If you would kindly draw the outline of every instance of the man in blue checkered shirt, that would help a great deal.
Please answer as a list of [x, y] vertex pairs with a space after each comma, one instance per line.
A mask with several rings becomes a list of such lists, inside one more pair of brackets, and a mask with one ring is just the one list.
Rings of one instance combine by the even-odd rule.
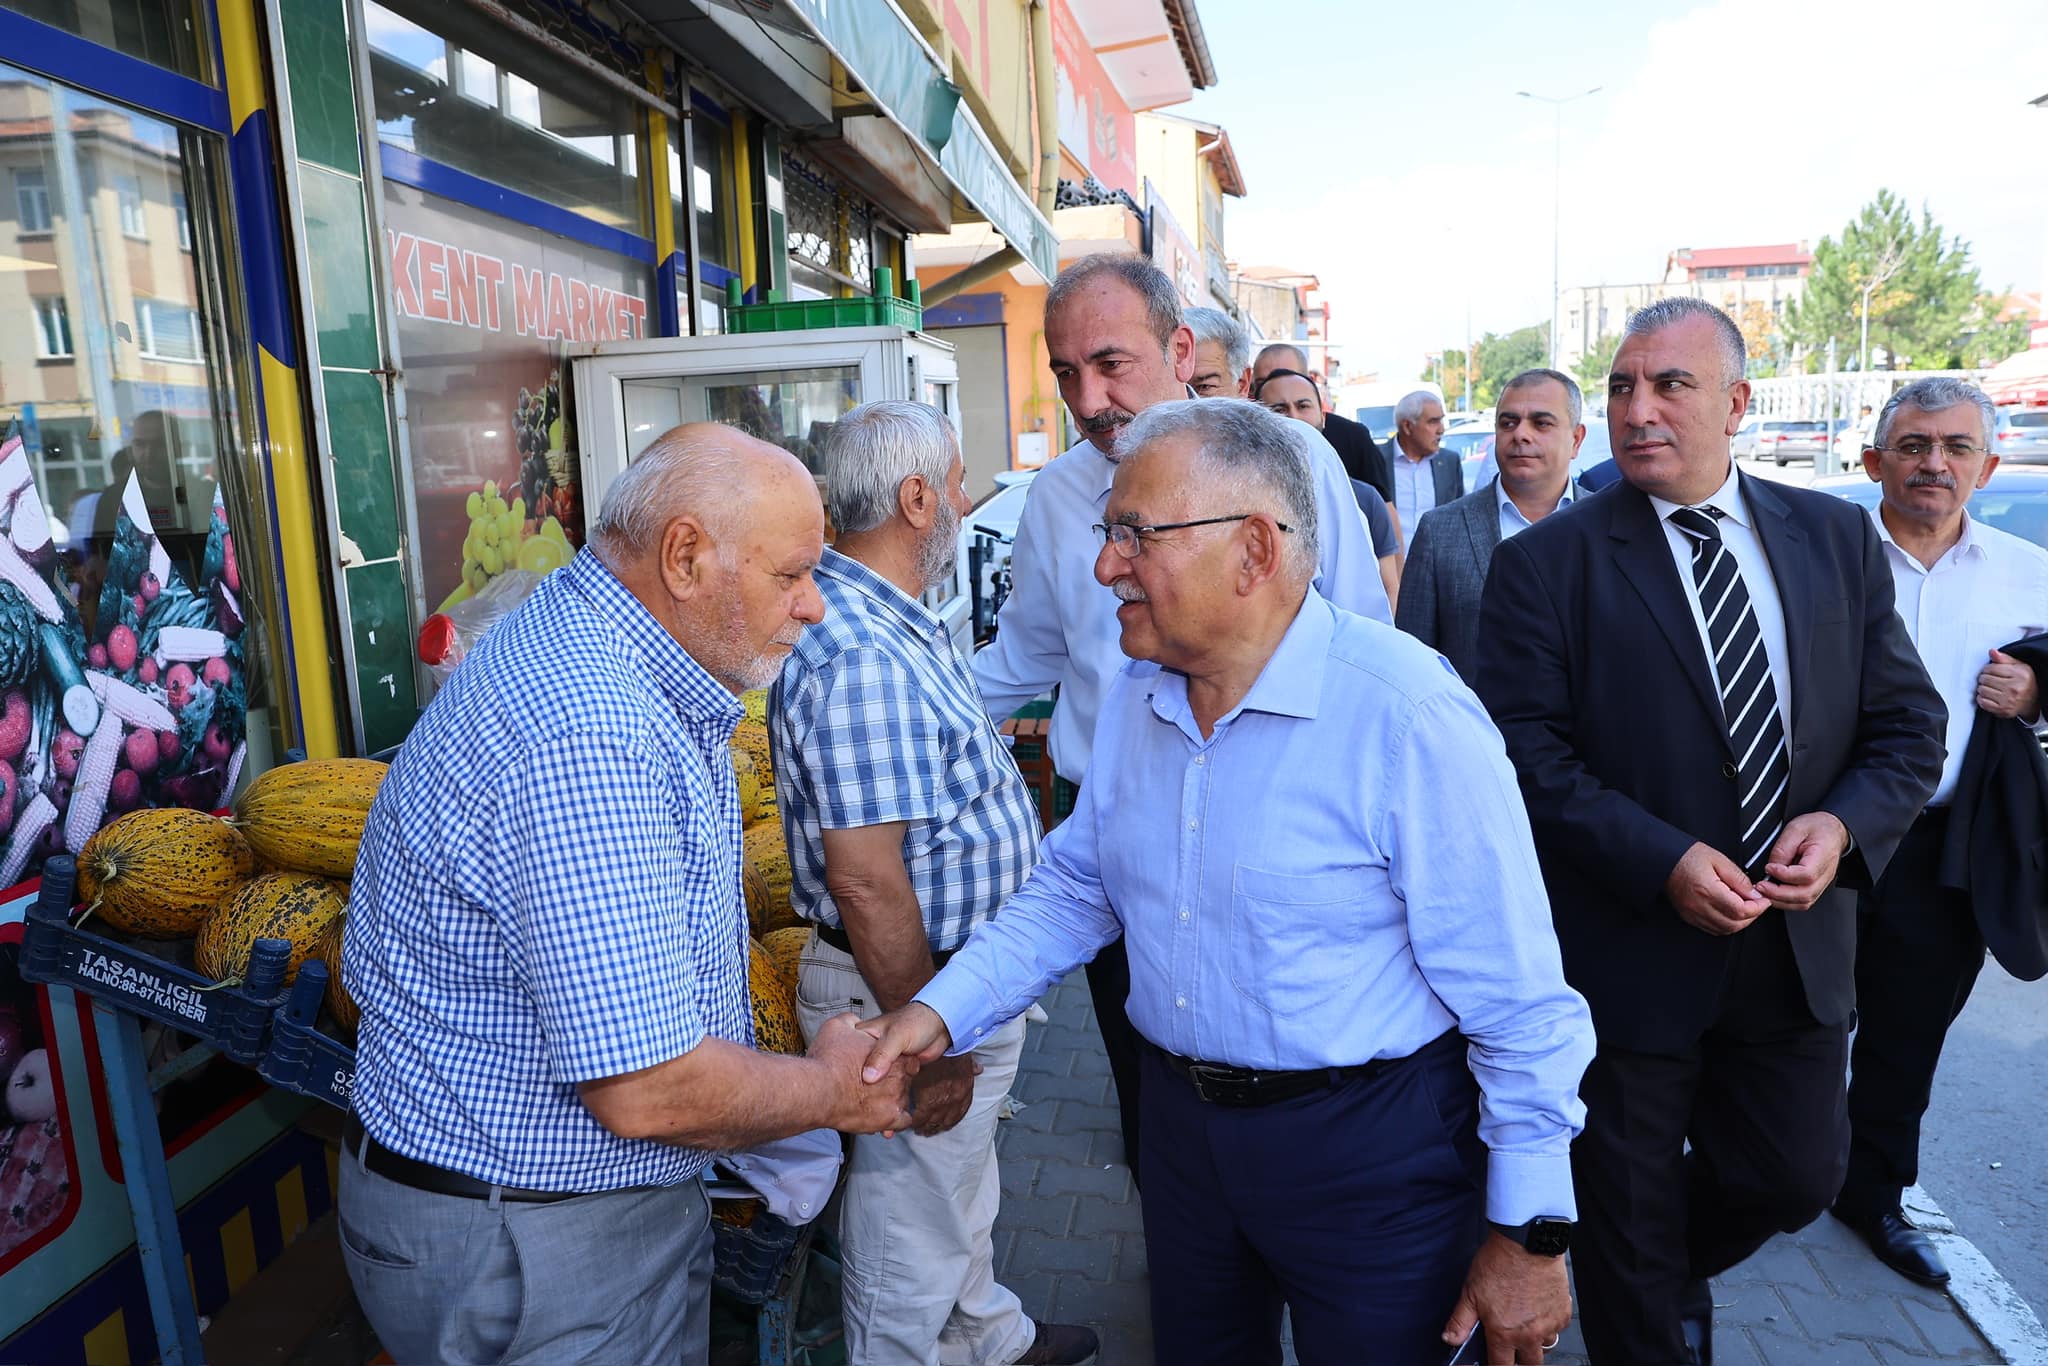
[[[1033, 864], [1040, 831], [1035, 804], [942, 623], [918, 598], [953, 575], [958, 527], [967, 508], [958, 443], [945, 415], [919, 402], [883, 401], [858, 406], [835, 424], [825, 450], [826, 499], [839, 538], [816, 569], [827, 618], [799, 640], [770, 699], [778, 797], [791, 858], [793, 906], [814, 928], [800, 963], [797, 1016], [808, 1038], [850, 1010], [867, 1017], [900, 1007], [1023, 881]], [[997, 1113], [1017, 1069], [1025, 1025], [1019, 1017], [973, 1052], [927, 1065], [914, 1086], [914, 1134], [853, 1140], [842, 1210], [844, 1324], [851, 1366], [999, 1366], [1090, 1361], [1099, 1345], [1092, 1330], [1034, 1322], [994, 1275], [991, 1234], [1000, 1196], [994, 1143]]]
[[344, 978], [362, 1013], [351, 1133], [340, 1169], [339, 1213], [346, 1267], [381, 1344], [397, 1361], [702, 1362], [707, 1354], [712, 1237], [699, 1175], [710, 1154], [822, 1126], [866, 1132], [907, 1126], [905, 1079], [868, 1087], [859, 1078], [867, 1043], [849, 1015], [822, 1023], [806, 1059], [752, 1049], [737, 790], [728, 747], [743, 689], [766, 684], [822, 605], [810, 574], [822, 550], [822, 511], [808, 472], [783, 450], [707, 423], [659, 437], [610, 488], [588, 549], [546, 580], [466, 658], [412, 732], [380, 790], [364, 831], [344, 943]]

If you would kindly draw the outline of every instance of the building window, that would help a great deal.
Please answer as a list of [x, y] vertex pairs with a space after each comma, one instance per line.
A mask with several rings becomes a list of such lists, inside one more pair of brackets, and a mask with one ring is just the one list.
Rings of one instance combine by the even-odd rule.
[[1726, 267], [1706, 267], [1694, 270], [1694, 278], [1700, 280], [1714, 280], [1730, 278], [1730, 269]]
[[135, 176], [117, 175], [112, 178], [118, 201], [121, 230], [128, 237], [142, 239], [147, 238], [147, 224], [144, 200], [140, 180]]
[[25, 168], [15, 171], [15, 183], [20, 233], [24, 235], [48, 233], [52, 230], [51, 204], [44, 171], [39, 168]]
[[1749, 267], [1747, 274], [1749, 278], [1796, 276], [1800, 270], [1798, 264], [1781, 263]]
[[178, 244], [181, 250], [188, 252], [192, 250], [190, 215], [186, 197], [182, 191], [174, 191], [172, 197], [175, 216]]
[[155, 299], [137, 299], [138, 338], [142, 355], [150, 359], [190, 363], [202, 362], [197, 312], [190, 307]]
[[62, 295], [34, 300], [37, 358], [44, 360], [68, 359], [75, 355], [66, 300]]

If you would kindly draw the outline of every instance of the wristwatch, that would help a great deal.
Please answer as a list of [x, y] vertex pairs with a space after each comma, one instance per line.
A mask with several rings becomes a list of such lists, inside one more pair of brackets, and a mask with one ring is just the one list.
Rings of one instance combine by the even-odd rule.
[[1493, 1229], [1534, 1255], [1549, 1257], [1563, 1256], [1569, 1249], [1575, 1225], [1571, 1220], [1541, 1215], [1517, 1227], [1493, 1222]]

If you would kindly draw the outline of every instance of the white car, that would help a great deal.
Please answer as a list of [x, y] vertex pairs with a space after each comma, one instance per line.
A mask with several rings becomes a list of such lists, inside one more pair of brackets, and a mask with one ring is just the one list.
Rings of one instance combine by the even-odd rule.
[[1757, 436], [1764, 420], [1761, 416], [1752, 414], [1744, 417], [1730, 443], [1731, 455], [1736, 458], [1754, 458], [1757, 450]]

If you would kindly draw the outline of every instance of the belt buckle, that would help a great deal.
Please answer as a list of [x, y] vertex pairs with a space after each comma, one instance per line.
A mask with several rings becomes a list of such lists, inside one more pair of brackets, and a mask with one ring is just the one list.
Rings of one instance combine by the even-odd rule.
[[1198, 1098], [1206, 1103], [1228, 1106], [1242, 1105], [1245, 1099], [1241, 1080], [1231, 1077], [1222, 1069], [1209, 1064], [1191, 1063], [1187, 1069], [1187, 1075], [1196, 1092]]

